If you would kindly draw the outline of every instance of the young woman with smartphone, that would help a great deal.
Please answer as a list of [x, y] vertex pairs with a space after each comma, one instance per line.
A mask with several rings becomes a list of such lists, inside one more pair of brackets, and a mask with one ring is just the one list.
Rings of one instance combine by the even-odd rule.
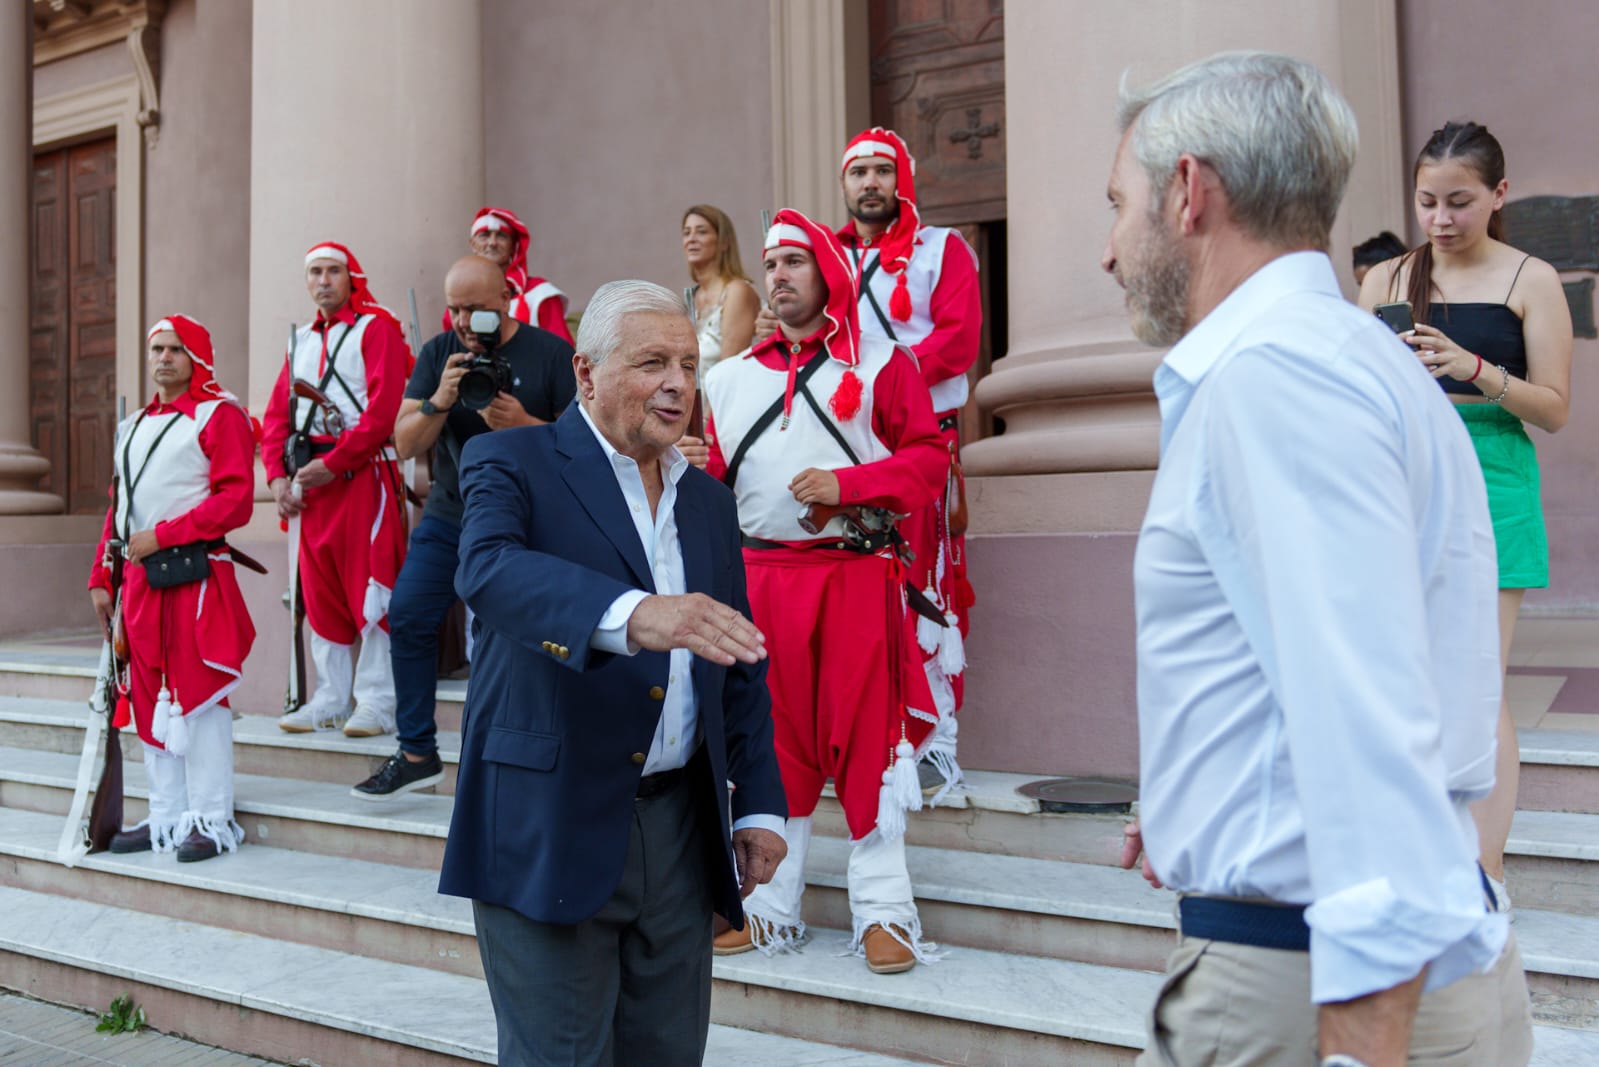
[[[1369, 309], [1386, 302], [1409, 301], [1415, 322], [1414, 330], [1401, 335], [1455, 403], [1466, 424], [1484, 472], [1497, 547], [1502, 677], [1524, 591], [1548, 585], [1548, 558], [1536, 451], [1523, 426], [1526, 422], [1553, 434], [1567, 422], [1573, 333], [1569, 310], [1555, 269], [1503, 242], [1500, 213], [1508, 190], [1502, 147], [1483, 125], [1451, 122], [1434, 132], [1420, 152], [1415, 167], [1414, 211], [1426, 243], [1371, 270], [1361, 286], [1359, 304]], [[1479, 831], [1482, 865], [1503, 905], [1504, 857], [1519, 784], [1519, 748], [1507, 704], [1501, 703], [1494, 793], [1472, 807]]]

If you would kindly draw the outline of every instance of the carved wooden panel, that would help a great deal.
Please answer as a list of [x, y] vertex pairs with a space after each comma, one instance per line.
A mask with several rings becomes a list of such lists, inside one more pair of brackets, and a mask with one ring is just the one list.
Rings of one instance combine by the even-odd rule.
[[36, 156], [34, 166], [30, 374], [31, 420], [35, 447], [51, 461], [51, 470], [42, 487], [63, 497], [70, 512], [94, 512], [103, 509], [111, 469], [115, 411], [115, 141], [109, 139]]
[[1005, 218], [1005, 151], [1003, 16], [1003, 0], [872, 0], [870, 7], [872, 120], [900, 132], [917, 161], [916, 186], [923, 221], [946, 226]]

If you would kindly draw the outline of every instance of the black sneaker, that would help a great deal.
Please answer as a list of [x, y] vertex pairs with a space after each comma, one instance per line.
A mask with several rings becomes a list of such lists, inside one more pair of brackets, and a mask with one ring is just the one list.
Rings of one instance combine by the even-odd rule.
[[443, 765], [436, 750], [421, 762], [413, 762], [401, 751], [388, 758], [375, 774], [351, 789], [351, 795], [365, 800], [382, 801], [412, 791], [436, 785], [444, 779]]

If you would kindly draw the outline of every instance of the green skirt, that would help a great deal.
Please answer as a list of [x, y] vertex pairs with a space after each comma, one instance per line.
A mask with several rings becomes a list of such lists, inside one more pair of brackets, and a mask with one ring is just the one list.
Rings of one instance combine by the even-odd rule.
[[1496, 542], [1500, 589], [1544, 588], [1548, 585], [1549, 554], [1540, 492], [1541, 482], [1536, 451], [1519, 418], [1495, 404], [1456, 404], [1471, 438], [1484, 476]]

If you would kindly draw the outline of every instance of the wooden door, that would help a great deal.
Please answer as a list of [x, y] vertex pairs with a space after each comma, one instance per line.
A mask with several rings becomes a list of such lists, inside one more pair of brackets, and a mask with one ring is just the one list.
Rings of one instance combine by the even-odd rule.
[[873, 0], [870, 6], [871, 68], [871, 109], [873, 122], [899, 131], [917, 162], [916, 187], [923, 222], [949, 226], [992, 221], [1005, 218], [1005, 158], [1003, 0]]
[[32, 294], [30, 349], [30, 420], [34, 445], [52, 464], [41, 488], [64, 497], [69, 512], [96, 512], [106, 507], [115, 419], [115, 141], [108, 139], [35, 155], [33, 193]]
[[[894, 129], [902, 136], [916, 161], [916, 193], [923, 223], [957, 228], [978, 254], [984, 316], [980, 354], [970, 373], [973, 384], [987, 373], [993, 359], [1002, 356], [1006, 337], [1005, 236], [1006, 198], [1003, 0], [872, 0], [869, 11], [871, 47], [871, 111], [873, 123]], [[961, 440], [970, 441], [993, 433], [992, 420], [982, 417], [973, 398], [961, 413]]]

